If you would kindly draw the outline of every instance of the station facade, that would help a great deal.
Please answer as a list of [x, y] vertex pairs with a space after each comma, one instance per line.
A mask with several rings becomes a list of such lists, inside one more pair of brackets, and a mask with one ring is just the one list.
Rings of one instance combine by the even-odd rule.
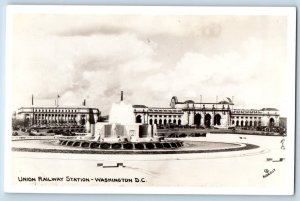
[[[178, 98], [175, 96], [171, 98], [170, 105], [167, 107], [150, 107], [143, 105], [133, 105], [134, 112], [136, 123], [143, 123], [153, 125], [153, 124], [162, 125], [174, 124], [175, 125], [184, 125], [208, 127], [215, 126], [226, 127], [230, 126], [243, 127], [273, 126], [278, 127], [280, 122], [280, 115], [278, 110], [274, 108], [252, 109], [233, 109], [234, 103], [230, 100], [211, 103], [197, 102], [192, 100], [178, 101]], [[17, 114], [18, 118], [24, 119], [28, 121], [29, 125], [37, 125], [66, 124], [83, 125], [89, 128], [91, 124], [94, 124], [100, 120], [101, 112], [96, 108], [90, 108], [85, 106], [81, 107], [44, 107], [32, 106], [30, 107], [22, 107], [18, 109]]]
[[233, 109], [234, 103], [228, 97], [228, 101], [224, 101], [209, 103], [196, 102], [192, 100], [188, 100], [180, 102], [176, 96], [171, 98], [170, 107], [159, 108], [161, 107], [148, 107], [144, 105], [135, 105], [133, 106], [137, 124], [138, 123], [143, 123], [164, 125], [168, 124], [185, 125], [192, 125], [206, 127], [216, 126], [225, 127], [232, 126], [241, 127], [274, 126], [279, 126], [279, 117], [280, 115], [278, 110], [274, 108], [252, 109]]

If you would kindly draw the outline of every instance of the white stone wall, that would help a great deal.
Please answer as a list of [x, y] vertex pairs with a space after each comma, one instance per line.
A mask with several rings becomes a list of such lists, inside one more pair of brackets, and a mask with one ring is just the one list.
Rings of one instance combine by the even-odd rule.
[[183, 112], [185, 113], [183, 114], [181, 119], [182, 121], [181, 125], [182, 124], [183, 125], [187, 125], [188, 123], [188, 116], [187, 112]]

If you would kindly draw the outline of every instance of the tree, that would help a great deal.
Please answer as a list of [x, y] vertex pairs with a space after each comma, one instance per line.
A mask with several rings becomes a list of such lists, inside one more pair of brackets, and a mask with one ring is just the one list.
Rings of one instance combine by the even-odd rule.
[[12, 126], [13, 130], [16, 130], [23, 127], [28, 127], [29, 125], [29, 119], [27, 118], [23, 119], [19, 119], [13, 118], [12, 121]]

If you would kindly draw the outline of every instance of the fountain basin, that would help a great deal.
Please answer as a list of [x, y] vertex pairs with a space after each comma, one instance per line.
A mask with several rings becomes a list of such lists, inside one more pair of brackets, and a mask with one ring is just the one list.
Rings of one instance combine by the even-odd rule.
[[[254, 149], [260, 151], [259, 146], [247, 143], [227, 142], [195, 141], [183, 141], [184, 146], [176, 148], [172, 148], [172, 144], [169, 144], [177, 141], [173, 140], [162, 141], [159, 143], [154, 142], [156, 147], [152, 149], [151, 145], [146, 143], [120, 143], [122, 147], [118, 149], [119, 145], [115, 145], [112, 148], [112, 143], [103, 143], [94, 141], [76, 140], [75, 139], [61, 140], [54, 139], [52, 140], [23, 140], [13, 141], [12, 151], [25, 152], [48, 153], [69, 154], [67, 153], [76, 154], [143, 154], [179, 154], [202, 153], [215, 153], [219, 152], [242, 151]], [[163, 143], [167, 142], [169, 145]]]
[[72, 147], [77, 147], [93, 149], [114, 150], [144, 150], [163, 149], [175, 149], [183, 147], [183, 141], [171, 141], [151, 142], [102, 142], [96, 141], [76, 140], [59, 140], [59, 144], [62, 145]]

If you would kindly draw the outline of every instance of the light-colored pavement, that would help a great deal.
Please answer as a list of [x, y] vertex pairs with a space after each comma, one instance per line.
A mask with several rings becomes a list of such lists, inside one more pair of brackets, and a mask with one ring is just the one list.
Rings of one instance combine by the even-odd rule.
[[[198, 138], [200, 140], [217, 142], [244, 143], [256, 144], [261, 148], [251, 150], [213, 153], [181, 154], [143, 155], [120, 155], [78, 154], [33, 153], [23, 152], [13, 152], [12, 157], [12, 180], [14, 185], [73, 186], [182, 186], [220, 188], [235, 188], [233, 189], [245, 188], [262, 191], [269, 192], [273, 191], [278, 193], [291, 188], [291, 172], [293, 169], [287, 160], [292, 160], [287, 153], [287, 142], [284, 143], [285, 149], [282, 149], [282, 143], [283, 137], [260, 136], [221, 134], [210, 134], [205, 138]], [[64, 182], [19, 182], [17, 177], [64, 177]], [[94, 178], [127, 178], [129, 179], [142, 178], [147, 182], [96, 182]], [[90, 178], [90, 182], [65, 181], [66, 176], [74, 178]], [[126, 167], [110, 168], [103, 168], [100, 164], [107, 165], [115, 164], [122, 163]], [[195, 140], [196, 138], [188, 138], [184, 140]]]

